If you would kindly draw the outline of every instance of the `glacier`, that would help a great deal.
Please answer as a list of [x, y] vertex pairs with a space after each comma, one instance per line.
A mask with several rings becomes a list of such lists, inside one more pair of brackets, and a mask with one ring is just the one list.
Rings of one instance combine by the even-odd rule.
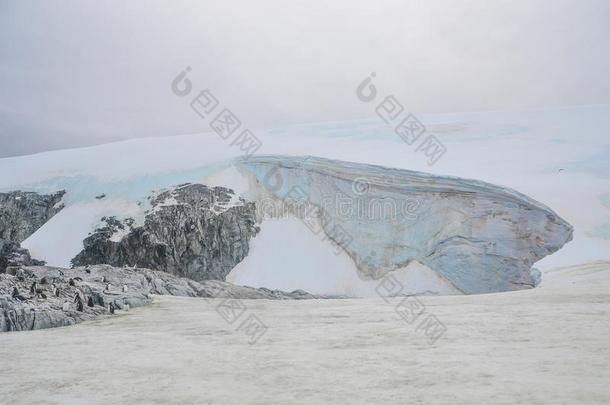
[[280, 212], [263, 212], [271, 216], [296, 215], [308, 224], [312, 232], [322, 231], [348, 254], [364, 277], [379, 279], [391, 272], [403, 268], [416, 261], [432, 269], [463, 293], [468, 294], [516, 290], [536, 285], [530, 270], [535, 262], [556, 251], [572, 239], [573, 227], [546, 206], [514, 190], [479, 181], [314, 157], [257, 156], [236, 161], [239, 170], [249, 177], [251, 190], [248, 194], [259, 204], [267, 205], [271, 201], [281, 201]]
[[[435, 134], [447, 146], [448, 152], [435, 166], [428, 166], [427, 159], [411, 150], [379, 119], [298, 125], [272, 129], [257, 129], [256, 134], [264, 143], [264, 153], [285, 156], [312, 156], [430, 173], [434, 175], [476, 179], [519, 191], [537, 201], [541, 201], [574, 226], [573, 240], [558, 251], [536, 262], [534, 266], [542, 270], [554, 267], [607, 258], [610, 240], [595, 233], [595, 229], [608, 223], [608, 208], [603, 197], [608, 194], [607, 153], [610, 144], [605, 134], [610, 128], [610, 106], [599, 105], [534, 111], [488, 112], [423, 115], [428, 131]], [[101, 217], [134, 218], [141, 225], [150, 206], [147, 199], [151, 192], [186, 182], [228, 187], [245, 196], [249, 187], [243, 176], [236, 172], [231, 161], [239, 156], [239, 151], [212, 132], [185, 135], [136, 139], [97, 146], [0, 159], [0, 192], [31, 191], [48, 194], [65, 189], [64, 208], [21, 244], [35, 257], [46, 261], [50, 265], [64, 267], [83, 249], [83, 240], [103, 224]], [[300, 282], [310, 292], [348, 294], [345, 284], [359, 296], [375, 294], [375, 280], [369, 280], [347, 254], [334, 255], [336, 247], [321, 238], [310, 238], [312, 233], [303, 222], [286, 217], [262, 222], [260, 235], [252, 239], [250, 253], [227, 277], [229, 281], [284, 289], [298, 288]], [[429, 290], [437, 272], [415, 261], [406, 267], [394, 270], [390, 273], [406, 281], [426, 279], [414, 292]], [[259, 237], [278, 245], [273, 257], [268, 257]], [[437, 291], [444, 294], [450, 286], [444, 281]], [[298, 233], [294, 238], [281, 237], [289, 232]], [[103, 200], [94, 199], [101, 194], [107, 194]]]

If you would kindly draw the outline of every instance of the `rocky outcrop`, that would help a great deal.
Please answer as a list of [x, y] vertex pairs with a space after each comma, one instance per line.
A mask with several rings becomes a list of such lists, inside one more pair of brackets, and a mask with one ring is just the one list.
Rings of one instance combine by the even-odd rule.
[[150, 198], [152, 209], [146, 214], [143, 226], [134, 226], [133, 220], [119, 221], [115, 218], [105, 218], [105, 226], [97, 230], [84, 241], [84, 249], [71, 261], [75, 266], [91, 264], [107, 264], [115, 266], [134, 266], [155, 269], [196, 280], [224, 280], [229, 271], [248, 254], [250, 240], [259, 230], [255, 223], [255, 204], [236, 196], [232, 190], [221, 187], [210, 187], [200, 184], [185, 184], [175, 188], [164, 191]]
[[7, 193], [0, 193], [0, 272], [4, 272], [7, 266], [28, 265], [36, 265], [43, 264], [43, 262], [32, 259], [28, 251], [20, 247], [20, 243], [24, 241], [64, 207], [60, 202], [66, 191], [46, 195], [33, 192], [14, 191]]
[[138, 290], [123, 292], [121, 284], [107, 290], [101, 279], [97, 283], [90, 280], [84, 281], [85, 271], [69, 272], [71, 270], [46, 267], [9, 267], [6, 274], [0, 274], [0, 331], [18, 331], [50, 328], [71, 325], [102, 316], [109, 315], [116, 310], [143, 305], [149, 301], [149, 297]]
[[261, 299], [296, 299], [333, 298], [312, 295], [300, 290], [289, 293], [276, 290], [238, 286], [226, 282], [213, 280], [199, 282], [162, 272], [139, 268], [117, 268], [106, 265], [98, 265], [69, 269], [42, 266], [30, 267], [11, 267], [6, 274], [0, 274], [0, 331], [17, 331], [49, 328], [70, 325], [100, 317], [113, 315], [117, 311], [123, 311], [150, 303], [151, 294], [210, 298]]
[[44, 261], [37, 260], [32, 258], [28, 250], [20, 247], [20, 244], [12, 241], [0, 240], [0, 273], [5, 271], [7, 267], [14, 266], [24, 266], [45, 265]]
[[47, 195], [30, 192], [15, 191], [8, 193], [0, 193], [0, 239], [21, 243], [48, 221], [52, 217], [64, 207], [60, 202], [66, 191], [60, 191], [56, 193]]
[[297, 216], [314, 232], [321, 231], [350, 256], [364, 277], [378, 279], [390, 272], [403, 267], [415, 260], [429, 267], [464, 293], [483, 293], [531, 288], [537, 283], [530, 270], [535, 262], [556, 251], [572, 238], [573, 227], [546, 206], [516, 191], [484, 182], [397, 169], [311, 157], [267, 156], [255, 156], [236, 161], [237, 166], [250, 180], [250, 198], [260, 205], [269, 205], [269, 200], [283, 203], [280, 216], [288, 212]]

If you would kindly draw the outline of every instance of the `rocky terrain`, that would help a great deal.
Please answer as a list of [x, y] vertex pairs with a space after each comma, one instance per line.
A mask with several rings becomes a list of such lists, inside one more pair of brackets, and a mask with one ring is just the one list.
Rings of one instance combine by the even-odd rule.
[[14, 191], [7, 193], [0, 193], [0, 272], [4, 271], [8, 266], [23, 265], [39, 265], [45, 263], [38, 260], [32, 259], [28, 251], [20, 247], [20, 243], [31, 235], [63, 208], [63, 204], [60, 203], [66, 191], [61, 191], [48, 195], [31, 192]]
[[14, 191], [9, 193], [0, 193], [0, 239], [8, 240], [16, 242], [21, 242], [32, 234], [63, 208], [63, 206], [60, 202], [65, 193], [64, 191], [46, 195], [33, 192]]
[[45, 265], [44, 261], [33, 259], [27, 249], [21, 248], [19, 243], [4, 240], [0, 240], [0, 273], [5, 271], [8, 266], [22, 266]]
[[278, 215], [289, 213], [300, 216], [313, 232], [319, 228], [349, 255], [363, 276], [377, 279], [390, 272], [403, 267], [415, 260], [429, 267], [462, 292], [468, 294], [515, 290], [534, 287], [537, 282], [530, 269], [534, 263], [559, 249], [572, 238], [573, 227], [548, 207], [514, 190], [479, 181], [313, 157], [257, 156], [236, 162], [240, 171], [249, 177], [251, 199], [256, 202], [280, 201], [285, 205]]
[[164, 191], [150, 198], [152, 209], [147, 213], [143, 226], [134, 226], [132, 218], [121, 222], [114, 218], [104, 218], [106, 224], [84, 240], [84, 249], [71, 261], [76, 266], [102, 263], [117, 266], [134, 266], [155, 269], [196, 280], [223, 280], [233, 267], [249, 253], [249, 241], [259, 230], [255, 223], [255, 208], [254, 204], [236, 196], [232, 190], [222, 187], [210, 187], [200, 184], [185, 184], [175, 188]]
[[43, 266], [21, 267], [9, 267], [6, 274], [0, 274], [0, 331], [16, 331], [51, 328], [70, 325], [104, 316], [110, 316], [117, 311], [150, 304], [152, 294], [190, 297], [215, 298], [256, 299], [298, 299], [331, 298], [335, 297], [315, 296], [301, 290], [291, 292], [238, 286], [226, 282], [214, 280], [199, 282], [158, 271], [141, 268], [118, 268], [107, 265], [96, 265], [69, 269]]

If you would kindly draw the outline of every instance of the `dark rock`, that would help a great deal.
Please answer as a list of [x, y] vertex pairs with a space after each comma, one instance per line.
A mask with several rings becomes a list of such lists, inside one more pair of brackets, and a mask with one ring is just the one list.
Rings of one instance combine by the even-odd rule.
[[162, 192], [150, 198], [152, 209], [146, 216], [143, 226], [134, 226], [133, 218], [121, 222], [113, 217], [102, 219], [106, 224], [84, 240], [84, 249], [71, 261], [75, 267], [90, 264], [108, 264], [114, 266], [134, 266], [155, 269], [197, 280], [225, 280], [226, 275], [248, 254], [250, 240], [259, 230], [255, 222], [255, 204], [236, 197], [232, 190], [222, 187], [209, 187], [199, 184], [187, 184]]
[[8, 267], [15, 266], [32, 266], [43, 265], [46, 263], [40, 260], [32, 259], [28, 250], [20, 247], [19, 243], [4, 240], [0, 240], [0, 273], [5, 272]]
[[64, 207], [60, 202], [66, 191], [60, 191], [56, 193], [47, 195], [30, 192], [15, 191], [7, 193], [0, 193], [0, 273], [5, 271], [8, 266], [16, 266], [41, 265], [45, 263], [32, 259], [28, 251], [20, 247], [20, 243], [29, 237], [52, 217]]
[[[263, 299], [295, 299], [340, 298], [313, 295], [301, 290], [289, 293], [276, 290], [238, 286], [223, 281], [213, 280], [199, 282], [162, 272], [139, 268], [117, 268], [106, 265], [96, 265], [89, 268], [90, 272], [86, 272], [84, 268], [65, 269], [42, 266], [12, 268], [11, 274], [0, 274], [0, 331], [14, 331], [40, 329], [69, 325], [113, 314], [116, 309], [123, 310], [148, 304], [151, 300], [150, 294], [210, 298]], [[32, 285], [39, 285], [34, 294], [26, 293]], [[53, 284], [42, 284], [38, 282], [43, 278], [53, 280]], [[75, 286], [69, 283], [78, 278], [83, 280]], [[101, 280], [107, 280], [113, 287], [107, 288], [107, 284]]]
[[66, 191], [60, 191], [56, 193], [46, 195], [33, 192], [27, 192], [15, 191], [8, 193], [0, 193], [0, 239], [20, 243], [31, 235], [64, 207], [63, 204], [59, 204]]

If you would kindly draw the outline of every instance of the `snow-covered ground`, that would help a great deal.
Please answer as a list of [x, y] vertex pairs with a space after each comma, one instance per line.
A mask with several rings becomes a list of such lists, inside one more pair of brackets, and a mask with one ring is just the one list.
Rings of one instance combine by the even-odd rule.
[[[293, 126], [279, 129], [253, 131], [264, 142], [259, 154], [311, 155], [477, 179], [513, 188], [547, 205], [574, 226], [574, 240], [558, 251], [535, 265], [541, 269], [610, 258], [610, 104], [534, 111], [468, 113], [420, 116], [429, 133], [437, 136], [447, 146], [447, 152], [433, 167], [429, 166], [426, 156], [406, 144], [378, 118], [361, 121], [337, 122]], [[131, 216], [141, 220], [148, 206], [146, 198], [152, 190], [187, 182], [227, 185], [243, 192], [245, 186], [230, 166], [230, 159], [239, 156], [240, 149], [214, 134], [210, 132], [172, 137], [138, 139], [86, 148], [49, 152], [28, 156], [0, 159], [0, 191], [19, 189], [45, 192], [66, 189], [66, 208], [22, 244], [36, 256], [53, 265], [66, 266], [82, 247], [82, 241], [97, 225], [103, 215]], [[353, 276], [344, 260], [328, 254], [334, 249], [326, 242], [314, 241], [289, 221], [265, 225], [260, 237], [270, 242], [264, 244], [253, 238], [251, 257], [231, 275], [233, 281], [276, 288], [296, 285], [293, 280], [300, 280], [314, 292], [327, 292], [329, 285], [336, 289], [333, 293], [370, 290], [370, 286]], [[282, 260], [272, 260], [258, 249], [269, 249], [268, 243], [283, 246]], [[308, 257], [302, 257], [303, 249], [297, 246], [308, 246]], [[303, 237], [284, 236], [293, 230]], [[94, 199], [103, 192], [107, 197], [102, 200]]]
[[433, 344], [429, 344], [423, 329], [417, 329], [418, 319], [410, 325], [393, 310], [399, 300], [365, 299], [296, 301], [244, 301], [248, 311], [270, 328], [253, 346], [248, 343], [248, 335], [238, 327], [241, 320], [229, 325], [215, 309], [221, 300], [157, 297], [151, 307], [140, 308], [118, 316], [68, 327], [0, 335], [0, 356], [3, 360], [0, 375], [1, 403], [64, 403], [68, 404], [147, 403], [265, 404], [308, 403], [519, 404], [606, 404], [610, 402], [610, 323], [610, 261], [545, 271], [541, 288], [515, 292], [465, 296], [421, 297], [426, 313], [433, 314], [446, 326], [446, 332]]

